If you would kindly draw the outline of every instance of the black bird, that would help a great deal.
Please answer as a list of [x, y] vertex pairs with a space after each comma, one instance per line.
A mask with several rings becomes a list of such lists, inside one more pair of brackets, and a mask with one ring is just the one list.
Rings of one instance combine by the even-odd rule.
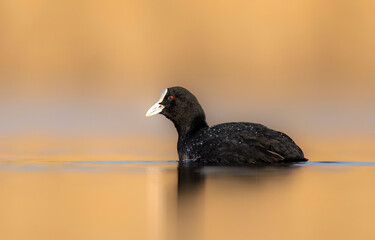
[[208, 126], [204, 112], [196, 97], [183, 87], [172, 87], [167, 89], [162, 90], [159, 100], [150, 108], [146, 114], [147, 117], [160, 113], [169, 119], [173, 122], [178, 132], [178, 142], [177, 147], [180, 162], [191, 163], [197, 163], [201, 165], [261, 165], [307, 161], [304, 157], [302, 150], [298, 147], [290, 137], [283, 133], [270, 129], [263, 125], [255, 123], [243, 122], [224, 123], [210, 127]]

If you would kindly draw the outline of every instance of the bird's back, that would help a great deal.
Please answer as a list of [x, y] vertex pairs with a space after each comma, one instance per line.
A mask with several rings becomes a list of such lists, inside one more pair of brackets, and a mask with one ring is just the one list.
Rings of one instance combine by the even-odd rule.
[[268, 128], [260, 124], [242, 122], [236, 123], [225, 123], [202, 129], [193, 136], [186, 139], [179, 139], [178, 146], [178, 151], [180, 160], [186, 160], [188, 159], [198, 161], [204, 164], [217, 164], [221, 165], [232, 164], [262, 164], [282, 162], [301, 161], [306, 161], [302, 150], [296, 145], [292, 139], [285, 134]]

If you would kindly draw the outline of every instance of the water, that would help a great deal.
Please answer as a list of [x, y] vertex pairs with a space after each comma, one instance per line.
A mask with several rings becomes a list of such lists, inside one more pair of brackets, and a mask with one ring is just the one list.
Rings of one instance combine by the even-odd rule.
[[4, 158], [0, 160], [0, 239], [163, 239], [349, 239], [375, 239], [374, 217], [375, 213], [375, 162], [361, 162], [313, 161], [288, 167], [247, 168], [221, 167], [207, 167], [199, 169], [179, 168], [176, 161], [122, 161], [117, 159], [87, 160], [67, 157], [57, 159], [25, 158]]

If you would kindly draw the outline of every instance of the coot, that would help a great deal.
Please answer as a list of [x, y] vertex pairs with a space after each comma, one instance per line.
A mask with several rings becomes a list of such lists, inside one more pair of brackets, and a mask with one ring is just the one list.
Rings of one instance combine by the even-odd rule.
[[178, 142], [177, 147], [180, 162], [192, 162], [207, 165], [249, 165], [266, 164], [285, 163], [307, 161], [302, 151], [294, 142], [290, 137], [283, 133], [270, 129], [263, 125], [255, 123], [243, 122], [234, 122], [221, 124], [210, 127], [207, 125], [204, 111], [195, 96], [186, 89], [182, 87], [173, 87], [162, 90], [159, 100], [150, 108], [146, 114], [147, 117], [160, 113], [172, 121], [177, 129], [178, 135]]

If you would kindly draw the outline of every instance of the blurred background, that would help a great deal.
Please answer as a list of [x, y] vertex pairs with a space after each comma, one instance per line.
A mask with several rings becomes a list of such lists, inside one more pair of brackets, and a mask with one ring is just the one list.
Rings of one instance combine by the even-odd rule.
[[1, 0], [0, 6], [0, 151], [2, 156], [42, 155], [77, 155], [94, 156], [113, 155], [123, 159], [177, 159], [176, 146], [177, 135], [172, 124], [161, 116], [145, 118], [146, 111], [157, 99], [162, 88], [179, 85], [191, 90], [202, 103], [210, 125], [230, 121], [243, 121], [258, 122], [287, 133], [303, 148], [309, 159], [352, 160], [359, 157], [363, 160], [374, 158], [375, 128], [375, 44], [375, 2], [371, 0], [344, 1], [338, 0], [325, 1], [321, 0], [287, 1], [276, 0], [192, 1], [122, 1], [118, 0], [102, 1], [90, 0], [62, 1], [36, 0]]
[[[375, 167], [375, 0], [232, 0], [228, 1], [196, 0], [106, 0], [0, 0], [0, 239], [91, 239], [148, 239], [152, 240], [183, 239], [350, 239], [375, 239], [373, 226], [375, 211]], [[185, 172], [173, 161], [152, 161], [157, 160], [177, 160], [177, 134], [172, 123], [162, 116], [145, 117], [146, 111], [155, 103], [162, 89], [175, 85], [183, 86], [195, 94], [204, 108], [209, 125], [233, 121], [257, 122], [286, 133], [294, 139], [310, 160], [308, 164], [279, 169], [221, 169], [209, 168], [198, 171]]]

